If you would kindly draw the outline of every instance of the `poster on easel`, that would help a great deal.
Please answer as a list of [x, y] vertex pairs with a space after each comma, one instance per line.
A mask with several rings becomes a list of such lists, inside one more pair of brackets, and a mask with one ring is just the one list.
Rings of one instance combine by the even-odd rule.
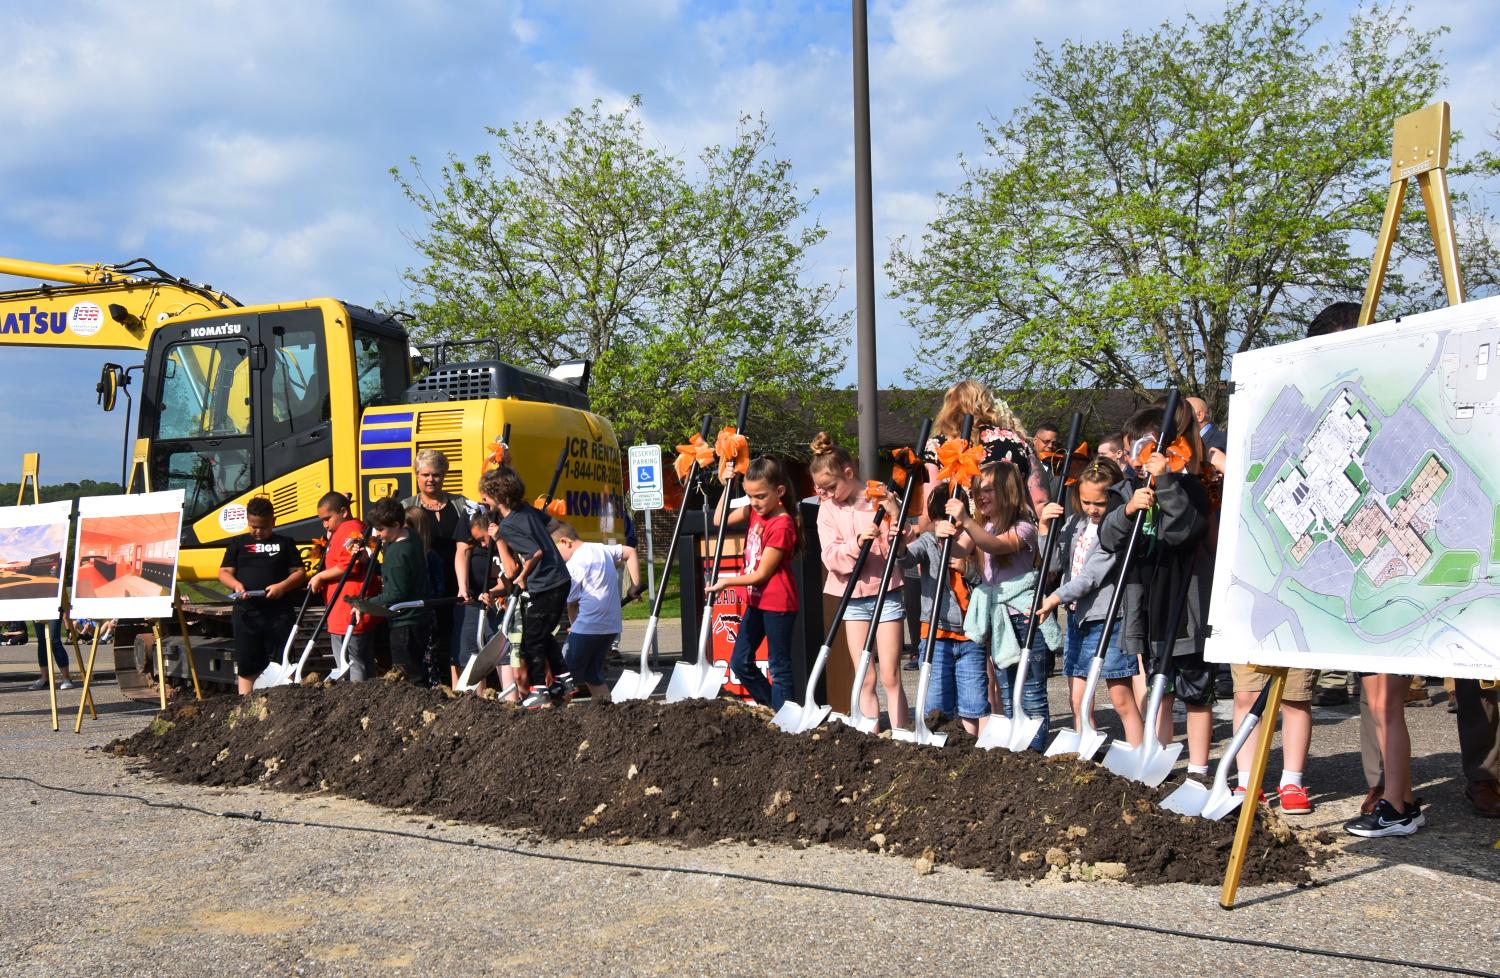
[[71, 501], [31, 505], [0, 507], [0, 621], [56, 621], [60, 615], [64, 574], [63, 565], [65, 559], [72, 506]]
[[1481, 679], [1500, 675], [1500, 470], [1495, 449], [1500, 442], [1500, 298], [1489, 298], [1350, 331], [1234, 356], [1228, 428], [1230, 439], [1207, 655], [1211, 661]]
[[184, 497], [182, 489], [162, 492], [80, 499], [74, 561], [72, 613], [79, 617], [94, 618], [160, 619], [172, 616]]

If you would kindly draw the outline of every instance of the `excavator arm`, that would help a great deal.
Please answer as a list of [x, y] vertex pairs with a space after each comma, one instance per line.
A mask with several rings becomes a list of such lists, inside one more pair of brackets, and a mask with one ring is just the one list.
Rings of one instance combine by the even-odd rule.
[[169, 275], [145, 258], [116, 265], [59, 265], [0, 257], [0, 274], [35, 280], [39, 284], [0, 292], [0, 346], [41, 346], [77, 348], [146, 350], [152, 332], [162, 324], [179, 316], [241, 306], [231, 295]]

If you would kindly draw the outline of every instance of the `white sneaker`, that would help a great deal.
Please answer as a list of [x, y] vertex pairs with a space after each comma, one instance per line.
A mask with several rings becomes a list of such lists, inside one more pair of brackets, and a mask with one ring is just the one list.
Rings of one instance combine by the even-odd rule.
[[40, 691], [48, 688], [48, 681], [46, 677], [42, 677], [28, 685], [28, 689], [34, 691]]
[[70, 680], [65, 679], [58, 686], [59, 690], [70, 690], [75, 688], [75, 684]]

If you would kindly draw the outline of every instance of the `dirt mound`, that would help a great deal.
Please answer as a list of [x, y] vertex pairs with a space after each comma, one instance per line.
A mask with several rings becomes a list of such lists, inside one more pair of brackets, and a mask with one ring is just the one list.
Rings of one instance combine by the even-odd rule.
[[[148, 771], [178, 782], [223, 786], [256, 784], [291, 791], [326, 790], [398, 809], [540, 833], [550, 838], [649, 839], [694, 846], [722, 840], [772, 840], [799, 846], [822, 842], [980, 868], [1005, 878], [1123, 878], [1139, 883], [1176, 881], [1215, 884], [1222, 878], [1235, 823], [1183, 818], [1155, 807], [1157, 793], [1078, 760], [973, 750], [963, 743], [927, 749], [827, 726], [815, 735], [788, 736], [769, 726], [767, 713], [726, 701], [649, 702], [525, 712], [506, 705], [398, 684], [380, 682], [276, 689], [244, 699], [224, 698], [175, 706], [143, 732], [110, 746], [118, 753], [142, 758]], [[1245, 882], [1301, 881], [1315, 858], [1283, 824], [1257, 822]]]

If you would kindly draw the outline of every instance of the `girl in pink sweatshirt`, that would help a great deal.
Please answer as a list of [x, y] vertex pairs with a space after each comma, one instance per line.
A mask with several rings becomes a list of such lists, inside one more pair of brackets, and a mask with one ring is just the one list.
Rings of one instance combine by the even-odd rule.
[[[895, 574], [881, 606], [876, 608], [876, 593], [892, 541], [901, 528], [893, 526], [899, 506], [888, 494], [880, 503], [872, 499], [857, 478], [853, 457], [833, 444], [827, 433], [819, 433], [810, 445], [813, 455], [810, 470], [819, 505], [817, 524], [822, 560], [827, 571], [824, 593], [841, 596], [852, 574], [858, 579], [844, 618], [845, 641], [856, 666], [871, 627], [876, 627], [879, 683], [884, 689], [891, 726], [902, 727], [909, 723], [907, 702], [900, 677], [905, 621], [901, 574]], [[875, 672], [867, 672], [859, 703], [865, 716], [879, 716]], [[887, 521], [877, 532], [875, 518], [878, 505], [887, 508]], [[874, 540], [868, 558], [856, 567], [864, 540]]]

